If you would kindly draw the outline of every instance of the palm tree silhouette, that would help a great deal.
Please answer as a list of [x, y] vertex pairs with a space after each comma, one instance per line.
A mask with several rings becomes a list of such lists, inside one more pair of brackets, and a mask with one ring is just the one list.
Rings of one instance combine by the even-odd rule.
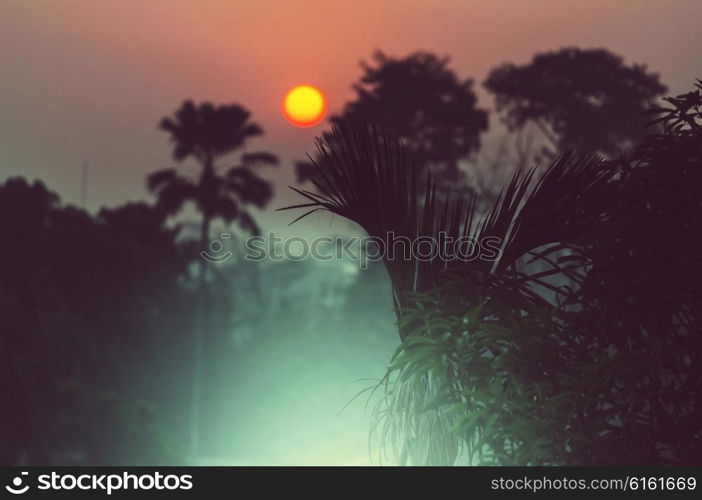
[[[195, 175], [186, 175], [172, 168], [157, 171], [147, 177], [147, 188], [158, 197], [158, 206], [170, 215], [178, 213], [187, 202], [193, 202], [202, 216], [200, 227], [200, 248], [205, 249], [210, 236], [210, 227], [214, 219], [221, 219], [226, 223], [236, 222], [243, 231], [256, 235], [260, 233], [259, 227], [246, 207], [250, 204], [263, 209], [273, 195], [272, 184], [258, 176], [254, 169], [258, 166], [277, 165], [278, 157], [270, 152], [243, 152], [235, 165], [223, 170], [217, 161], [228, 155], [244, 150], [247, 140], [264, 134], [262, 128], [250, 119], [251, 113], [238, 104], [216, 106], [207, 102], [198, 105], [187, 99], [172, 117], [166, 117], [161, 120], [159, 128], [169, 133], [173, 147], [173, 158], [180, 163], [192, 158], [198, 164], [199, 172]], [[202, 381], [203, 337], [206, 305], [206, 280], [207, 262], [201, 258], [199, 269], [199, 295], [198, 320], [193, 332], [193, 395], [191, 421], [191, 453], [195, 456], [199, 448], [199, 425], [200, 389]]]
[[213, 219], [220, 218], [227, 222], [236, 221], [244, 231], [257, 234], [259, 229], [252, 216], [244, 207], [248, 203], [263, 209], [272, 196], [271, 184], [262, 179], [254, 172], [253, 167], [260, 165], [277, 165], [278, 159], [274, 154], [267, 152], [257, 152], [245, 153], [240, 156], [239, 164], [228, 169], [224, 172], [219, 171], [216, 160], [244, 148], [247, 140], [264, 134], [262, 128], [250, 119], [250, 112], [238, 105], [215, 106], [210, 103], [203, 103], [197, 106], [191, 101], [185, 101], [173, 117], [162, 118], [160, 129], [168, 132], [174, 145], [173, 158], [180, 163], [192, 157], [200, 166], [199, 178], [195, 179], [182, 175], [173, 168], [159, 170], [148, 177], [148, 189], [158, 196], [160, 206], [169, 213], [177, 213], [187, 201], [193, 201], [202, 215], [200, 244], [204, 248], [209, 238], [209, 229]]

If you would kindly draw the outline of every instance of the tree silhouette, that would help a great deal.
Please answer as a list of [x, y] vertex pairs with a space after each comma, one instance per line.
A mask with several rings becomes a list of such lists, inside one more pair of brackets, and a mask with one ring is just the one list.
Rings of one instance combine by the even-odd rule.
[[488, 213], [479, 218], [474, 198], [436, 203], [436, 186], [427, 185], [424, 204], [417, 202], [417, 173], [410, 155], [395, 138], [362, 124], [343, 124], [333, 130], [334, 140], [317, 140], [320, 158], [314, 179], [320, 193], [299, 192], [308, 202], [291, 208], [326, 211], [356, 221], [368, 234], [381, 240], [390, 232], [414, 240], [427, 237], [497, 237], [501, 252], [493, 259], [462, 260], [437, 251], [429, 258], [395, 259], [386, 251], [384, 262], [390, 278], [402, 342], [377, 388], [385, 391], [374, 430], [392, 443], [396, 456], [406, 464], [453, 464], [461, 445], [484, 465], [690, 465], [699, 463], [702, 452], [700, 311], [702, 263], [698, 251], [702, 221], [700, 197], [702, 149], [702, 81], [693, 92], [666, 99], [669, 107], [649, 110], [661, 130], [645, 138], [626, 161], [561, 155], [544, 171], [516, 172]]
[[[256, 235], [261, 232], [254, 219], [246, 209], [247, 204], [263, 209], [273, 195], [271, 184], [257, 175], [254, 168], [260, 165], [277, 165], [278, 159], [274, 154], [267, 152], [253, 152], [240, 154], [237, 164], [222, 171], [216, 162], [226, 156], [244, 149], [247, 140], [264, 134], [262, 128], [250, 119], [250, 112], [238, 104], [216, 106], [210, 103], [195, 104], [191, 101], [185, 101], [172, 117], [163, 118], [159, 127], [170, 134], [173, 145], [173, 156], [176, 161], [182, 162], [190, 158], [198, 162], [199, 174], [194, 178], [181, 174], [173, 168], [157, 171], [147, 178], [147, 188], [158, 196], [158, 204], [166, 213], [173, 214], [181, 210], [185, 202], [194, 202], [202, 217], [200, 229], [200, 248], [205, 249], [208, 244], [211, 222], [218, 217], [227, 223], [237, 222], [242, 230]], [[193, 351], [194, 361], [191, 444], [192, 454], [198, 451], [200, 392], [202, 375], [203, 339], [206, 317], [204, 310], [208, 302], [205, 291], [207, 262], [200, 259], [198, 321], [193, 333]]]
[[139, 202], [101, 211], [95, 217], [77, 208], [61, 204], [58, 196], [38, 181], [30, 183], [21, 178], [11, 178], [0, 185], [0, 226], [5, 237], [0, 242], [0, 314], [3, 326], [0, 330], [0, 444], [0, 463], [38, 465], [81, 463], [86, 464], [153, 463], [176, 460], [163, 448], [149, 410], [136, 400], [133, 382], [154, 352], [153, 347], [166, 341], [177, 346], [182, 340], [177, 333], [190, 331], [193, 309], [191, 294], [179, 285], [192, 260], [192, 253], [177, 241], [178, 229], [166, 227], [164, 212]]
[[559, 51], [538, 54], [526, 65], [507, 63], [493, 69], [484, 83], [485, 88], [495, 95], [497, 110], [504, 113], [503, 120], [511, 130], [521, 129], [528, 123], [533, 123], [542, 131], [549, 145], [545, 150], [548, 156], [571, 149], [614, 157], [624, 152], [630, 152], [644, 135], [646, 120], [642, 113], [655, 105], [656, 99], [666, 91], [666, 87], [660, 83], [658, 75], [647, 72], [644, 65], [625, 65], [622, 58], [604, 49], [565, 48]]
[[[449, 67], [450, 57], [441, 57], [428, 52], [415, 52], [403, 58], [390, 57], [380, 51], [375, 51], [371, 63], [361, 62], [363, 75], [353, 86], [357, 97], [347, 104], [340, 115], [331, 117], [332, 124], [338, 124], [342, 121], [362, 121], [374, 124], [392, 132], [403, 141], [420, 166], [430, 166], [441, 192], [463, 191], [467, 189], [465, 175], [459, 167], [459, 162], [480, 148], [480, 134], [488, 129], [488, 117], [486, 111], [477, 107], [477, 100], [472, 88], [473, 81], [469, 79], [463, 80]], [[304, 179], [312, 170], [308, 163], [298, 163], [298, 179]]]
[[200, 244], [204, 249], [209, 237], [209, 228], [213, 219], [220, 218], [227, 222], [237, 222], [243, 230], [255, 234], [259, 234], [259, 228], [250, 213], [244, 208], [248, 203], [263, 209], [272, 196], [272, 186], [256, 174], [253, 168], [259, 165], [277, 165], [278, 158], [270, 152], [255, 152], [241, 154], [238, 164], [221, 173], [216, 163], [218, 159], [244, 148], [247, 140], [264, 134], [261, 127], [250, 120], [250, 112], [238, 105], [215, 106], [209, 102], [197, 106], [191, 101], [185, 101], [172, 118], [167, 116], [160, 122], [160, 128], [170, 134], [173, 145], [173, 157], [178, 163], [192, 157], [199, 165], [200, 171], [196, 179], [180, 174], [173, 168], [161, 170], [150, 174], [147, 181], [148, 189], [157, 195], [160, 206], [171, 214], [180, 211], [185, 202], [193, 201], [202, 215]]
[[484, 465], [694, 465], [702, 455], [700, 342], [701, 264], [698, 248], [701, 236], [702, 82], [698, 81], [695, 91], [665, 100], [672, 106], [648, 110], [662, 129], [646, 138], [626, 161], [562, 154], [539, 175], [538, 167], [515, 173], [487, 215], [478, 216], [474, 197], [437, 203], [436, 186], [428, 184], [422, 205], [417, 200], [418, 175], [411, 156], [397, 139], [363, 124], [342, 124], [333, 130], [334, 140], [316, 140], [320, 159], [314, 180], [320, 193], [298, 191], [308, 202], [290, 208], [325, 211], [356, 221], [369, 235], [382, 241], [389, 232], [414, 240], [428, 237], [437, 242], [441, 232], [452, 237], [498, 238], [501, 252], [492, 259], [461, 260], [437, 250], [430, 258], [394, 258], [386, 251], [383, 259], [390, 278], [402, 342], [377, 388], [384, 392], [373, 429], [392, 444], [396, 456], [404, 463], [452, 464], [462, 447]]

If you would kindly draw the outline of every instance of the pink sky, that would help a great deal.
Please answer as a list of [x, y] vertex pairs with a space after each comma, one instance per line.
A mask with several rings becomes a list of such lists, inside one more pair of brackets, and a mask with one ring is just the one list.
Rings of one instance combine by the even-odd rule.
[[[1, 0], [0, 5], [0, 180], [15, 175], [41, 178], [69, 202], [78, 200], [81, 163], [90, 162], [90, 208], [145, 198], [144, 177], [149, 171], [171, 165], [166, 135], [155, 129], [160, 116], [172, 113], [184, 98], [243, 103], [267, 132], [250, 147], [275, 151], [285, 160], [275, 175], [284, 186], [292, 176], [291, 160], [311, 150], [313, 136], [322, 128], [294, 129], [280, 117], [280, 100], [286, 89], [300, 82], [314, 83], [326, 93], [333, 113], [352, 95], [348, 87], [360, 74], [358, 63], [378, 48], [394, 56], [421, 49], [452, 55], [454, 70], [480, 84], [491, 68], [504, 61], [525, 62], [537, 52], [568, 46], [605, 47], [633, 62], [643, 62], [659, 74], [674, 94], [688, 90], [695, 77], [702, 77], [699, 34], [702, 4], [699, 0], [530, 0], [397, 0], [299, 0], [295, 1], [251, 0], [246, 1], [184, 0], [114, 1], [106, 0]], [[480, 91], [481, 107], [491, 107], [491, 100]]]

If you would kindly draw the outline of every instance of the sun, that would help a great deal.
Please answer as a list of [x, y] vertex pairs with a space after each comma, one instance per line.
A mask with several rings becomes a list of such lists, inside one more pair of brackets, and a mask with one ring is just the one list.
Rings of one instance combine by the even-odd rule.
[[298, 127], [310, 127], [316, 125], [321, 122], [325, 115], [327, 107], [325, 97], [320, 90], [313, 86], [309, 85], [298, 85], [289, 90], [284, 97], [282, 105], [282, 112], [284, 117], [292, 124]]

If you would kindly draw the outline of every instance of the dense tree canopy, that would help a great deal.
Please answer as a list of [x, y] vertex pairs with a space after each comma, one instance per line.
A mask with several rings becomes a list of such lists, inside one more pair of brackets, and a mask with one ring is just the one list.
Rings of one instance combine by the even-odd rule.
[[491, 71], [484, 84], [487, 90], [494, 94], [498, 111], [503, 112], [503, 119], [511, 130], [519, 129], [532, 122], [540, 128], [547, 138], [550, 153], [563, 152], [572, 148], [584, 153], [600, 153], [614, 158], [623, 152], [630, 152], [635, 144], [645, 135], [645, 111], [655, 105], [657, 99], [667, 90], [660, 82], [658, 75], [648, 72], [644, 65], [628, 65], [618, 56], [604, 49], [567, 48], [557, 51], [538, 54], [529, 63], [522, 65], [506, 63]]
[[[358, 82], [353, 85], [356, 95], [355, 99], [347, 104], [340, 115], [331, 118], [332, 123], [355, 120], [371, 123], [379, 126], [397, 136], [404, 142], [420, 165], [429, 167], [438, 180], [442, 191], [454, 191], [466, 188], [464, 174], [459, 167], [459, 161], [467, 158], [480, 148], [480, 134], [488, 129], [488, 113], [478, 106], [471, 79], [461, 79], [449, 65], [450, 59], [427, 52], [415, 52], [403, 58], [391, 57], [378, 50], [373, 56], [372, 61], [361, 63], [363, 73]], [[298, 171], [307, 172], [312, 172], [303, 164]]]
[[20, 459], [30, 464], [75, 463], [101, 464], [170, 462], [178, 460], [165, 445], [151, 419], [152, 413], [130, 390], [142, 358], [153, 356], [159, 343], [182, 343], [192, 312], [192, 298], [179, 285], [194, 254], [176, 241], [178, 229], [164, 227], [164, 213], [140, 202], [100, 211], [95, 217], [73, 206], [66, 206], [41, 183], [13, 177], [0, 186], [0, 224], [6, 237], [0, 241], [0, 315], [2, 322], [0, 341], [0, 406], [5, 409], [0, 416], [0, 463], [17, 463]]

